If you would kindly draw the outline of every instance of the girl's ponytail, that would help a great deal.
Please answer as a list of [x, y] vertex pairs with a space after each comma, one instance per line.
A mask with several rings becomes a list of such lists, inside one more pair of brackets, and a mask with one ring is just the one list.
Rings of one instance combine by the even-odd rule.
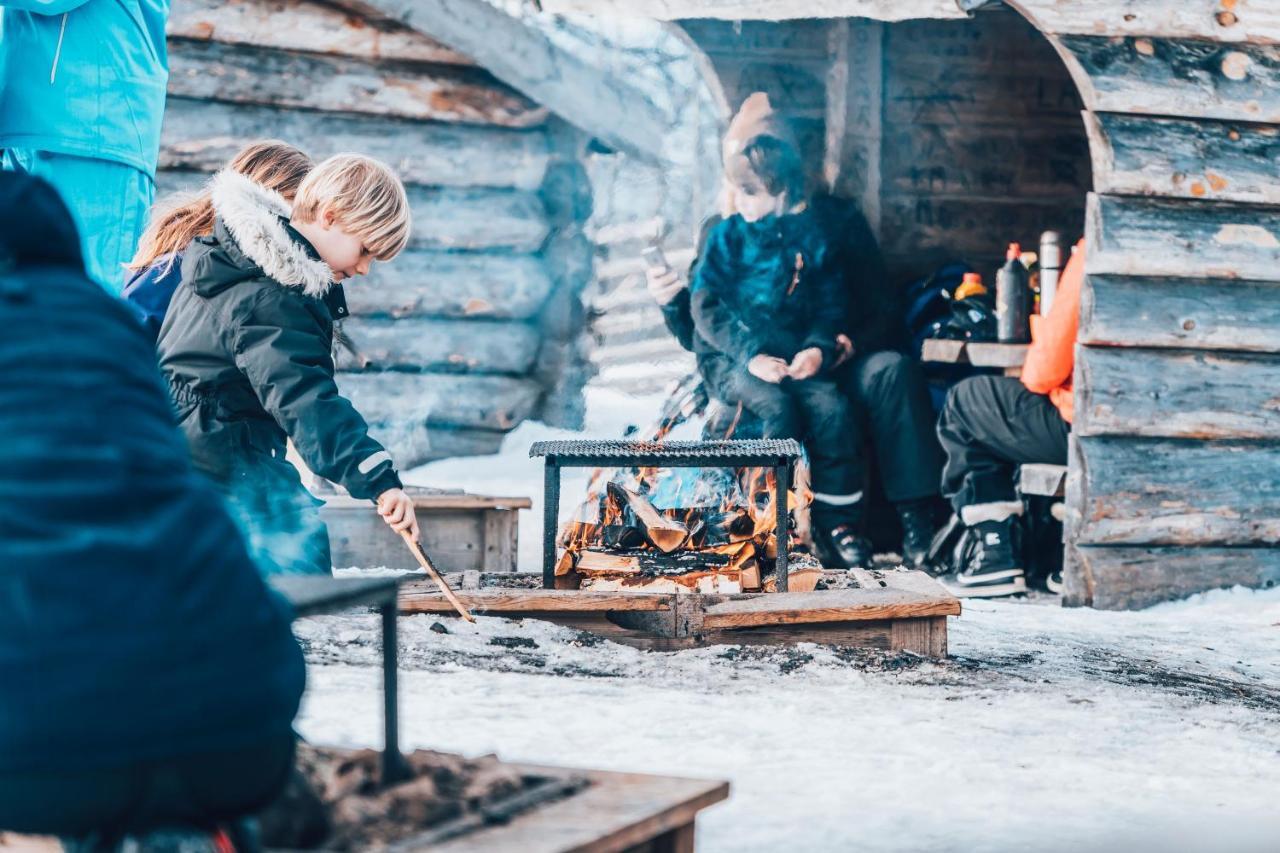
[[[205, 188], [198, 192], [180, 194], [154, 210], [151, 221], [140, 239], [137, 250], [127, 269], [138, 270], [154, 265], [161, 257], [181, 252], [194, 237], [212, 232], [215, 217], [209, 190]], [[291, 202], [301, 181], [313, 167], [311, 159], [296, 147], [277, 140], [264, 140], [249, 144], [233, 158], [227, 167], [248, 177], [263, 186], [278, 192]]]

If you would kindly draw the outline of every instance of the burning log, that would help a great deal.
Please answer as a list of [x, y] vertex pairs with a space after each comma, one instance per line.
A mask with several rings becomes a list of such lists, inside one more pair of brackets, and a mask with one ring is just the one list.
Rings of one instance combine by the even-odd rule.
[[615, 483], [609, 483], [606, 488], [610, 498], [625, 505], [637, 522], [639, 528], [647, 541], [661, 552], [669, 554], [682, 546], [689, 537], [689, 528], [682, 523], [661, 513], [646, 498]]

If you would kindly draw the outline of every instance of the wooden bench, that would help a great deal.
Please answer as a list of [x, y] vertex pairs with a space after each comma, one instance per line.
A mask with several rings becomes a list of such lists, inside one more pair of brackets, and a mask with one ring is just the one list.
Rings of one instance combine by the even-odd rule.
[[958, 364], [971, 364], [976, 367], [999, 368], [1008, 376], [1020, 376], [1029, 344], [1008, 344], [993, 342], [972, 342], [968, 341], [930, 338], [923, 341], [921, 357], [922, 361]]
[[1019, 467], [1017, 488], [1020, 494], [1062, 498], [1065, 493], [1065, 485], [1068, 469], [1065, 465], [1029, 463]]
[[[441, 571], [513, 572], [517, 570], [518, 542], [518, 511], [532, 507], [531, 499], [523, 497], [499, 497], [408, 486], [405, 491], [412, 497], [419, 520], [423, 547]], [[333, 565], [337, 567], [384, 568], [417, 571], [418, 565], [401, 538], [388, 528], [375, 511], [371, 502], [344, 495], [322, 496], [326, 503], [319, 511], [328, 528]]]

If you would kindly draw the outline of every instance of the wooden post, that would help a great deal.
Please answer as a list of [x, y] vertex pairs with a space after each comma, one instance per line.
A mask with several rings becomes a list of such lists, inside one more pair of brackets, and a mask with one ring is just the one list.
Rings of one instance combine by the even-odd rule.
[[555, 586], [555, 570], [557, 553], [558, 509], [560, 490], [560, 468], [555, 456], [547, 456], [545, 460], [544, 476], [543, 587], [552, 590]]
[[776, 563], [776, 588], [778, 592], [788, 592], [788, 553], [789, 549], [787, 524], [788, 516], [788, 497], [791, 484], [791, 462], [782, 459], [780, 464], [775, 467], [775, 532], [777, 552]]

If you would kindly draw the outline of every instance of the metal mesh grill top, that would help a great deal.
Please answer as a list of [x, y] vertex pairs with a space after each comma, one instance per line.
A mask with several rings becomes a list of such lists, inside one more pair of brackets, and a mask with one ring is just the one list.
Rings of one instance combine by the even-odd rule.
[[576, 457], [609, 458], [622, 461], [636, 457], [658, 456], [674, 459], [699, 459], [711, 462], [719, 460], [731, 461], [743, 457], [773, 457], [795, 460], [800, 458], [802, 450], [799, 442], [793, 439], [762, 439], [758, 440], [675, 441], [580, 440], [535, 442], [530, 449], [530, 457], [553, 456], [568, 460]]

